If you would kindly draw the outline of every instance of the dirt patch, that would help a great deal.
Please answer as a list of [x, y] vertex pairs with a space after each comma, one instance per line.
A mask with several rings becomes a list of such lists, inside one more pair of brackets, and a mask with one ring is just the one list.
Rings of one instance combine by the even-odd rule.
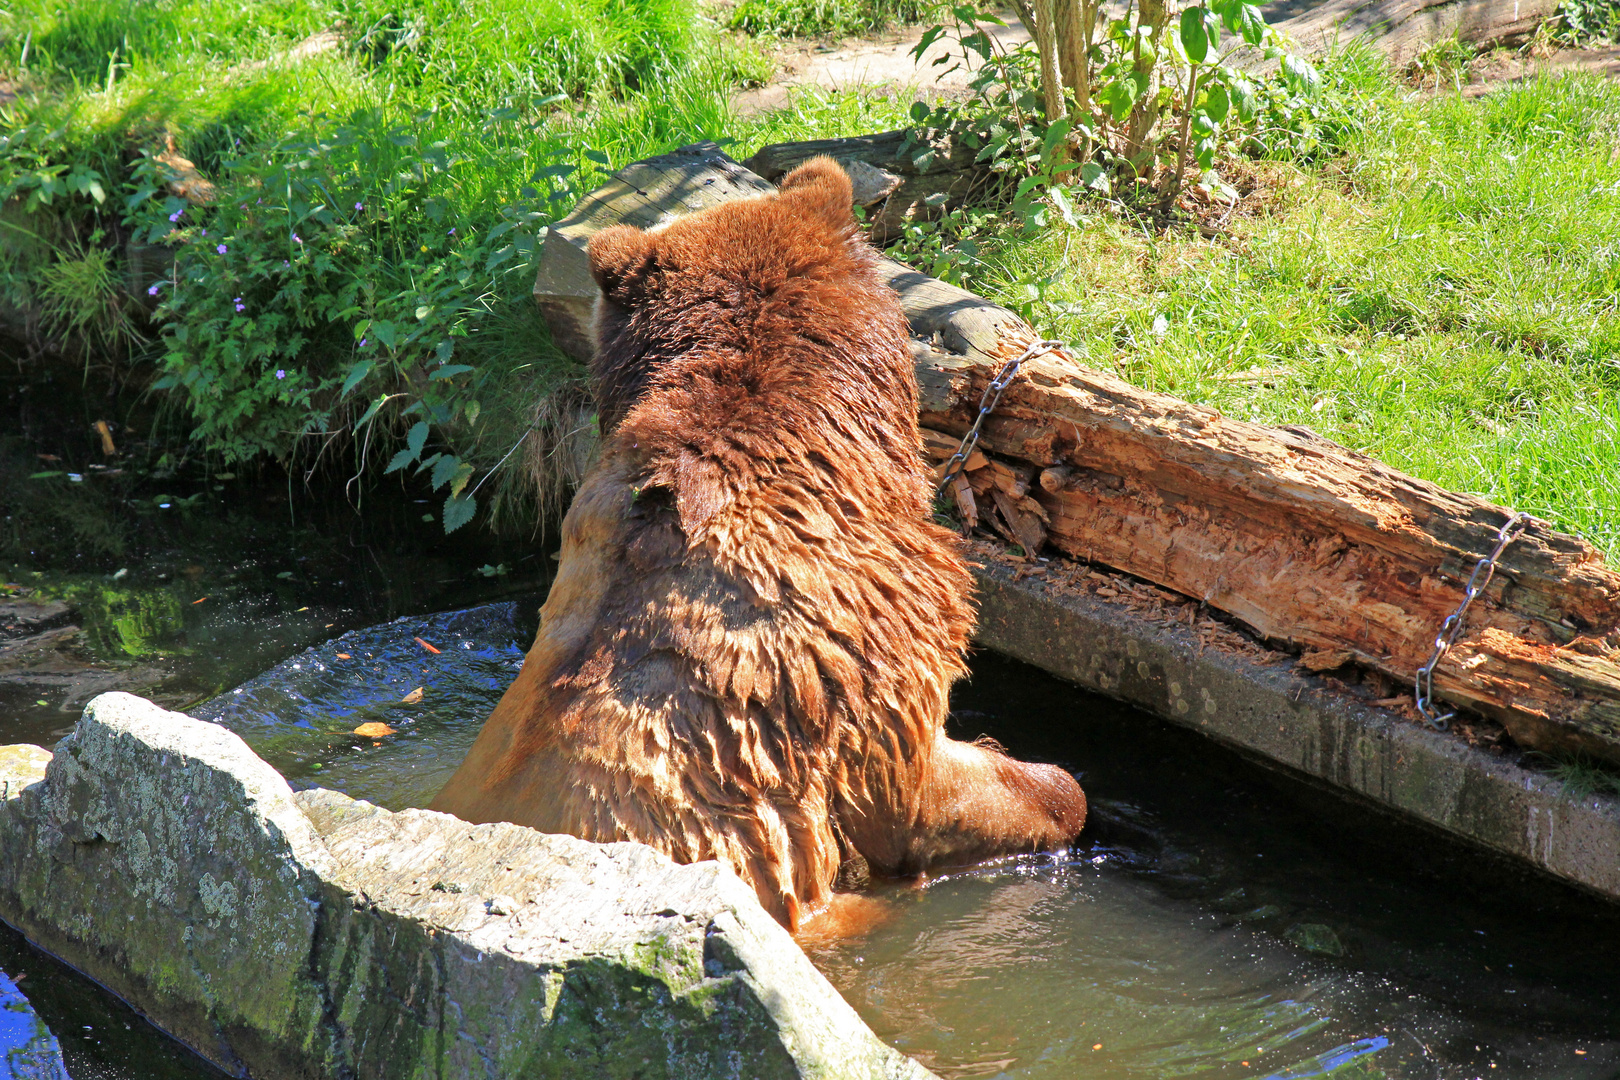
[[[966, 94], [973, 73], [952, 60], [953, 53], [959, 61], [960, 50], [949, 35], [931, 45], [919, 59], [911, 54], [926, 28], [920, 26], [888, 32], [872, 38], [852, 38], [837, 42], [788, 42], [774, 55], [780, 73], [769, 85], [740, 93], [734, 100], [739, 111], [745, 116], [788, 106], [796, 89], [814, 87], [831, 92], [886, 87], [898, 92], [909, 91], [929, 100]], [[1029, 34], [1015, 17], [1004, 16], [1007, 26], [986, 27], [1000, 48], [1011, 50], [1029, 40]]]

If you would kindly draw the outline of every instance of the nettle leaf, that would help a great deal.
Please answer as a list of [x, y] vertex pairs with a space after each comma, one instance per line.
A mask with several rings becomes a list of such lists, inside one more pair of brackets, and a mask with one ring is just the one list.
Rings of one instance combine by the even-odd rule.
[[436, 461], [431, 476], [431, 483], [434, 490], [440, 489], [454, 477], [463, 464], [455, 455], [445, 454]]
[[346, 397], [365, 377], [372, 370], [373, 362], [368, 360], [358, 362], [351, 367], [350, 371], [341, 388], [340, 397]]
[[418, 421], [409, 431], [407, 435], [407, 445], [410, 450], [412, 459], [418, 457], [422, 451], [429, 433], [429, 424], [425, 421]]
[[1111, 180], [1107, 169], [1098, 162], [1093, 161], [1083, 164], [1080, 171], [1080, 178], [1083, 186], [1106, 195], [1111, 193]]
[[1053, 188], [1050, 193], [1053, 200], [1065, 224], [1072, 228], [1079, 225], [1071, 204], [1060, 188]]
[[1252, 122], [1257, 112], [1258, 104], [1255, 86], [1246, 80], [1240, 78], [1231, 80], [1229, 91], [1232, 104], [1236, 107], [1240, 118], [1245, 122]]
[[385, 475], [391, 474], [404, 468], [414, 460], [415, 456], [409, 449], [402, 449], [394, 454], [384, 471]]
[[429, 381], [448, 379], [474, 370], [474, 366], [462, 364], [448, 364], [435, 369], [429, 376]]
[[1286, 80], [1298, 93], [1313, 95], [1320, 89], [1320, 76], [1316, 68], [1307, 59], [1289, 54], [1282, 57], [1282, 68]]
[[909, 114], [914, 122], [921, 123], [927, 120], [931, 111], [928, 105], [922, 101], [914, 101], [909, 109]]
[[467, 463], [462, 463], [452, 478], [450, 488], [452, 497], [459, 497], [473, 475], [474, 467]]
[[1129, 114], [1136, 98], [1135, 83], [1127, 79], [1119, 79], [1105, 85], [1098, 93], [1096, 100], [1107, 109], [1115, 122], [1122, 122]]
[[1043, 162], [1050, 160], [1054, 148], [1062, 143], [1072, 127], [1071, 121], [1066, 116], [1049, 125], [1042, 142], [1041, 157]]
[[398, 328], [388, 320], [378, 320], [373, 323], [371, 328], [380, 342], [389, 349], [393, 349], [399, 340]]
[[470, 522], [475, 515], [477, 507], [476, 500], [471, 496], [462, 497], [452, 496], [446, 499], [442, 516], [445, 534], [451, 533]]

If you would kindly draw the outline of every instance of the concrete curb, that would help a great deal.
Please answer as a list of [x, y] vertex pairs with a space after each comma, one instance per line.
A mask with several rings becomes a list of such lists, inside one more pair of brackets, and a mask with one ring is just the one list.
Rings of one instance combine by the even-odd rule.
[[879, 1040], [735, 875], [714, 861], [680, 866], [642, 844], [596, 844], [506, 824], [474, 825], [420, 809], [395, 813], [320, 788], [297, 794], [234, 733], [125, 694], [96, 697], [54, 756], [34, 747], [0, 748], [0, 916], [36, 943], [91, 976], [230, 1074], [271, 1080], [327, 1076], [366, 1080], [549, 1077], [926, 1080], [934, 1074]]
[[1035, 578], [1015, 579], [1021, 563], [991, 556], [979, 547], [980, 618], [976, 638], [980, 645], [1206, 734], [1245, 753], [1523, 862], [1610, 899], [1620, 899], [1620, 801], [1606, 796], [1570, 797], [1560, 782], [1378, 708], [1370, 707], [1293, 668], [1291, 656], [1269, 663], [1206, 648], [1189, 628], [1146, 618], [1127, 607]]

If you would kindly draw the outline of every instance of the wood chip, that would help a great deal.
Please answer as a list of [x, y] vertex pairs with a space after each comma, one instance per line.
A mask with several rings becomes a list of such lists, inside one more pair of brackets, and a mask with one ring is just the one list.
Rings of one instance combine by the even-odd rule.
[[1334, 650], [1325, 649], [1309, 651], [1301, 655], [1297, 663], [1299, 667], [1307, 671], [1318, 673], [1334, 670], [1352, 662], [1355, 658], [1355, 654], [1348, 650]]
[[347, 660], [352, 659], [351, 654], [345, 653], [337, 653], [335, 658], [342, 660]]
[[361, 724], [354, 730], [353, 734], [371, 738], [380, 738], [397, 733], [395, 729], [384, 723], [375, 721]]
[[437, 655], [442, 651], [420, 637], [414, 637], [413, 640], [429, 653]]

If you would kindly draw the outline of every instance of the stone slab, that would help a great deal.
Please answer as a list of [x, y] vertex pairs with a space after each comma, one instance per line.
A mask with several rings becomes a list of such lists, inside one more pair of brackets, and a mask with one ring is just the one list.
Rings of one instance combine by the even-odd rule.
[[448, 1078], [591, 1077], [800, 1077], [922, 1080], [932, 1074], [877, 1039], [738, 879], [716, 862], [680, 866], [640, 844], [597, 845], [505, 824], [475, 826], [429, 811], [392, 812], [319, 788], [297, 794], [235, 734], [123, 693], [97, 697], [53, 756], [35, 747], [0, 747], [0, 918], [104, 985], [233, 1075], [260, 1077]]
[[1574, 798], [1559, 781], [1380, 708], [1370, 707], [1295, 668], [1287, 655], [1270, 664], [1202, 646], [1190, 628], [1146, 618], [1126, 606], [1034, 577], [1016, 578], [1027, 563], [990, 554], [976, 546], [980, 610], [977, 641], [983, 646], [1198, 731], [1254, 757], [1464, 840], [1511, 856], [1567, 882], [1612, 899], [1620, 899], [1620, 801], [1605, 795]]

